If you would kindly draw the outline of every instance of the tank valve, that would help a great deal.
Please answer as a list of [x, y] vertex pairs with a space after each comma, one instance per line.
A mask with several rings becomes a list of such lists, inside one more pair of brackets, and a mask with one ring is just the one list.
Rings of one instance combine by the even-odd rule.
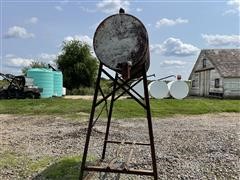
[[127, 62], [119, 64], [118, 65], [121, 69], [121, 74], [123, 79], [125, 80], [130, 79], [131, 73], [132, 62], [131, 61], [127, 61]]

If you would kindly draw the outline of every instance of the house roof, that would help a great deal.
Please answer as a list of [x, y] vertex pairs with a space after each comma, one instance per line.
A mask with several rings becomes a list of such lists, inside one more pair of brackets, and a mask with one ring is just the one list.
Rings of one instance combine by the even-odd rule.
[[240, 77], [240, 49], [205, 49], [203, 50], [202, 50], [199, 56], [201, 55], [211, 61], [211, 62], [218, 71], [221, 76], [224, 77]]

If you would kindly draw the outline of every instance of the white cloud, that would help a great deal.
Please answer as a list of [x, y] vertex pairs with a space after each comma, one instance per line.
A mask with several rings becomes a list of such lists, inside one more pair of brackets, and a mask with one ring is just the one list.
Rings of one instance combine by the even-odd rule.
[[64, 0], [62, 1], [59, 2], [64, 5], [70, 2], [69, 0]]
[[[17, 67], [7, 67], [5, 66], [2, 70], [1, 72], [5, 74], [21, 75], [22, 75], [22, 73], [21, 68]], [[0, 78], [1, 80], [1, 76]]]
[[31, 59], [18, 57], [13, 57], [15, 58], [11, 58], [7, 59], [6, 64], [11, 67], [21, 67], [28, 66], [35, 60]]
[[37, 61], [46, 63], [55, 64], [54, 60], [58, 57], [57, 56], [56, 54], [40, 53], [42, 54], [37, 55], [34, 57], [27, 58], [23, 57], [18, 57], [13, 54], [6, 54], [5, 57], [5, 64], [7, 67], [16, 68], [21, 68], [27, 66], [29, 66], [33, 61]]
[[86, 35], [76, 35], [72, 36], [68, 36], [64, 38], [64, 42], [65, 41], [80, 40], [79, 41], [87, 43], [88, 45], [92, 47], [93, 39]]
[[7, 54], [6, 53], [5, 58], [12, 58], [16, 56], [13, 54]]
[[171, 37], [167, 39], [161, 44], [155, 44], [150, 46], [150, 48], [151, 52], [155, 53], [159, 53], [164, 55], [167, 56], [189, 56], [194, 55], [199, 52], [199, 49], [196, 47], [190, 44], [184, 43], [179, 39]]
[[232, 14], [236, 14], [238, 11], [234, 9], [230, 9], [226, 11], [222, 14], [223, 16]]
[[101, 11], [108, 14], [117, 13], [118, 13], [119, 9], [121, 8], [125, 9], [125, 12], [129, 11], [129, 8], [130, 4], [129, 0], [103, 0], [98, 3], [97, 4], [97, 8]]
[[186, 64], [186, 62], [185, 61], [175, 60], [166, 60], [161, 64], [166, 65], [180, 65], [181, 66]]
[[37, 59], [41, 62], [43, 62], [47, 63], [54, 64], [54, 60], [56, 60], [57, 56], [56, 54], [41, 53], [38, 57]]
[[53, 7], [58, 11], [63, 11], [63, 6], [65, 6], [69, 3], [71, 2], [68, 0], [64, 0], [62, 1], [58, 1], [59, 5]]
[[96, 55], [93, 49], [94, 49], [93, 46], [93, 39], [86, 35], [76, 35], [72, 36], [68, 36], [64, 38], [64, 41], [69, 42], [67, 41], [78, 40], [85, 43], [89, 45], [90, 47], [91, 54], [95, 57], [96, 57]]
[[150, 47], [150, 52], [154, 53], [159, 54], [163, 51], [162, 50], [161, 44], [151, 44]]
[[137, 8], [136, 11], [138, 12], [142, 12], [144, 10], [141, 8]]
[[63, 11], [63, 8], [60, 6], [55, 6], [55, 9], [59, 11]]
[[[179, 60], [166, 60], [162, 62], [161, 61], [160, 65], [162, 68], [167, 69], [167, 73], [165, 74], [169, 73], [172, 74], [176, 73], [180, 74], [178, 73], [183, 74], [179, 72], [179, 70], [176, 71], [176, 69], [184, 69], [186, 66], [184, 65], [187, 65], [187, 62]], [[170, 72], [171, 71], [173, 72]]]
[[80, 9], [85, 12], [90, 13], [95, 13], [97, 11], [94, 9], [90, 9], [83, 6], [80, 6]]
[[202, 34], [202, 38], [206, 41], [208, 45], [215, 46], [235, 46], [239, 47], [240, 45], [240, 35], [220, 35], [218, 34], [214, 35]]
[[156, 22], [156, 27], [159, 28], [163, 26], [173, 26], [179, 24], [185, 24], [189, 22], [187, 19], [178, 18], [174, 20], [172, 19], [163, 18]]
[[12, 26], [14, 27], [10, 27], [8, 30], [8, 31], [5, 36], [7, 38], [33, 38], [34, 36], [34, 34], [32, 33], [26, 32], [28, 31], [24, 28], [19, 26]]
[[223, 14], [223, 15], [236, 14], [240, 15], [240, 0], [230, 0], [226, 2], [228, 3], [227, 4], [232, 7], [232, 9], [226, 10]]
[[240, 0], [230, 0], [226, 3], [229, 5], [231, 5], [240, 10]]
[[38, 22], [38, 18], [36, 17], [31, 17], [30, 19], [26, 20], [26, 23], [29, 24], [36, 24]]

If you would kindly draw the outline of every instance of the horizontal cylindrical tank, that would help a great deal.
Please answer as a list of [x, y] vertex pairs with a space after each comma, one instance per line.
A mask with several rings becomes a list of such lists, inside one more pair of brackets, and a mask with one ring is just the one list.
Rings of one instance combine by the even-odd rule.
[[54, 77], [52, 71], [47, 69], [41, 68], [32, 68], [27, 71], [27, 77], [33, 78], [34, 80], [34, 84], [40, 88], [44, 89], [43, 90], [41, 93], [41, 98], [46, 98], [51, 97], [53, 96], [54, 88]]
[[179, 80], [177, 81], [172, 81], [167, 84], [168, 85], [169, 93], [173, 98], [177, 99], [181, 99], [185, 98], [188, 94], [189, 92], [189, 88], [186, 82]]
[[[144, 91], [143, 80], [142, 80], [132, 88], [137, 92], [137, 93], [143, 97], [145, 97]], [[131, 90], [130, 92], [137, 98], [140, 99], [140, 98], [135, 92]], [[138, 81], [134, 81], [131, 85], [132, 86]]]
[[61, 71], [52, 71], [54, 78], [54, 83], [53, 81], [54, 85], [54, 90], [53, 95], [59, 97], [61, 97], [63, 94], [62, 87], [63, 89], [63, 76]]
[[99, 26], [98, 26], [94, 35], [93, 46], [94, 44], [94, 50], [98, 58], [103, 64], [111, 69], [120, 73], [123, 72], [124, 64], [131, 64], [131, 69], [130, 74], [131, 78], [137, 77], [141, 76], [142, 65], [145, 63], [146, 70], [148, 70], [150, 62], [149, 57], [149, 46], [147, 30], [141, 21], [135, 17], [131, 15], [127, 14], [116, 14], [111, 16], [110, 16], [101, 22]]
[[169, 91], [168, 88], [167, 83], [163, 81], [154, 81], [152, 82], [148, 85], [149, 93], [152, 97], [158, 99], [162, 99], [168, 96]]

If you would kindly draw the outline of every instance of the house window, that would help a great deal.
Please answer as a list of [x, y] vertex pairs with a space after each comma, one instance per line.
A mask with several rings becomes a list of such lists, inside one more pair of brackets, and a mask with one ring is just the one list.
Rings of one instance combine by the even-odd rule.
[[206, 59], [203, 59], [203, 68], [207, 67], [206, 66]]
[[218, 78], [216, 79], [215, 80], [214, 87], [217, 88], [221, 87], [220, 86], [220, 79]]
[[192, 80], [192, 87], [196, 87], [196, 80]]

